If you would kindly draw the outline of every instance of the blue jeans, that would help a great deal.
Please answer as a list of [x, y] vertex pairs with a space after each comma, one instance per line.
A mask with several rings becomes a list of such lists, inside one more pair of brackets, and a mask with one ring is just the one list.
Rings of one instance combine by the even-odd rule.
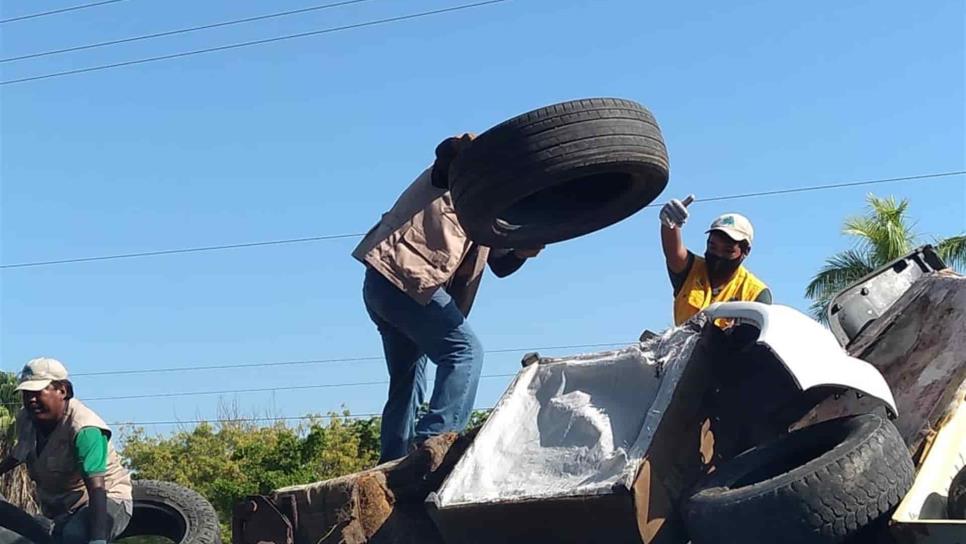
[[[87, 544], [90, 540], [89, 532], [90, 524], [90, 515], [89, 506], [86, 505], [70, 516], [58, 521], [53, 532], [54, 541], [63, 544]], [[107, 511], [111, 528], [109, 540], [112, 540], [121, 534], [127, 526], [131, 518], [123, 504], [108, 498], [107, 503]]]
[[[371, 268], [367, 268], [363, 289], [363, 296], [366, 307], [381, 336], [390, 380], [388, 399], [383, 410], [381, 426], [381, 462], [404, 457], [412, 443], [449, 431], [461, 432], [469, 420], [474, 404], [484, 355], [482, 346], [469, 324], [450, 296], [442, 289], [438, 290], [426, 306], [421, 305]], [[416, 422], [417, 410], [425, 402], [426, 390], [425, 370], [427, 357], [438, 366], [428, 411]]]
[[[55, 521], [50, 520], [39, 515], [33, 516], [39, 532], [51, 534], [51, 542], [57, 544], [87, 544], [91, 540], [89, 535], [90, 521], [90, 514], [89, 507], [85, 505], [75, 512], [58, 517]], [[110, 529], [109, 541], [113, 541], [125, 530], [131, 519], [131, 515], [127, 513], [127, 509], [123, 504], [112, 499], [107, 499], [107, 507]], [[33, 544], [33, 541], [0, 526], [0, 544]], [[31, 516], [23, 512], [20, 516], [28, 523]], [[13, 509], [20, 509], [8, 503], [4, 506]], [[0, 501], [6, 502], [1, 495]]]

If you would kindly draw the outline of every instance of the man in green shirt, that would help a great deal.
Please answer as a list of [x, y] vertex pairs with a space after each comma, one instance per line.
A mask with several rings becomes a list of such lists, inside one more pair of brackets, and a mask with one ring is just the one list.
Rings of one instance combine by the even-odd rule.
[[[16, 424], [18, 438], [10, 456], [0, 462], [0, 475], [25, 462], [31, 479], [36, 483], [43, 515], [53, 521], [53, 540], [63, 544], [105, 544], [123, 531], [130, 520], [133, 508], [130, 477], [110, 442], [111, 430], [101, 418], [73, 396], [73, 388], [66, 369], [59, 361], [49, 358], [38, 358], [29, 361], [22, 371], [17, 389], [22, 393], [23, 407], [18, 414]], [[0, 542], [5, 542], [4, 535], [0, 528]]]

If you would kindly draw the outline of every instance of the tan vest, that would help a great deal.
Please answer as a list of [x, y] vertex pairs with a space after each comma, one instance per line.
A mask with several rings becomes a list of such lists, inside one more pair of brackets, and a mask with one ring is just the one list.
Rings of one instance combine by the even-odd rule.
[[[96, 427], [107, 433], [110, 439], [111, 430], [100, 417], [75, 398], [70, 400], [64, 417], [50, 434], [43, 450], [37, 455], [37, 442], [38, 430], [23, 409], [18, 415], [17, 425], [19, 438], [14, 450], [14, 457], [26, 463], [30, 477], [37, 485], [37, 490], [44, 515], [51, 518], [75, 511], [88, 503], [88, 493], [79, 469], [74, 437], [85, 427]], [[132, 486], [128, 471], [123, 467], [111, 441], [109, 440], [107, 472], [104, 476], [108, 499], [129, 504], [132, 500]]]
[[[425, 171], [406, 189], [393, 206], [369, 232], [353, 252], [353, 257], [373, 268], [393, 284], [421, 304], [428, 304], [437, 289], [446, 286], [459, 307], [467, 313], [477, 292], [489, 254], [489, 248], [480, 246], [473, 259], [463, 262], [473, 245], [458, 220], [449, 192], [431, 185], [431, 168]], [[458, 269], [460, 285], [447, 285]]]

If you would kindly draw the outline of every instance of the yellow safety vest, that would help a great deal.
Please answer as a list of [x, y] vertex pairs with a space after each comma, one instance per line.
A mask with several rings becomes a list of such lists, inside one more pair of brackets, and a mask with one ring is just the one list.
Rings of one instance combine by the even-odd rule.
[[720, 286], [717, 294], [713, 294], [705, 261], [702, 257], [695, 256], [691, 268], [674, 301], [674, 321], [676, 326], [680, 325], [705, 308], [716, 302], [739, 301], [754, 301], [767, 286], [743, 266], [739, 267], [728, 283]]

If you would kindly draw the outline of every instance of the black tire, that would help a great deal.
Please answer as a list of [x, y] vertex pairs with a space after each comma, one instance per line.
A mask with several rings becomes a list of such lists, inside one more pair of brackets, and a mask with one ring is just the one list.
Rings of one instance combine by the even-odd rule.
[[950, 486], [947, 497], [948, 501], [947, 509], [949, 519], [966, 520], [966, 468], [964, 466], [954, 478]]
[[50, 534], [50, 527], [42, 524], [33, 517], [14, 505], [0, 498], [0, 527], [7, 529], [22, 536], [35, 544], [52, 544], [52, 540]]
[[489, 247], [512, 248], [530, 248], [577, 237], [613, 224], [632, 215], [654, 200], [667, 184], [669, 172], [667, 152], [658, 124], [647, 109], [632, 101], [608, 98], [596, 98], [566, 102], [546, 107], [515, 117], [483, 133], [454, 160], [449, 171], [450, 189], [460, 222], [472, 240]]
[[876, 415], [868, 414], [828, 421], [789, 434], [771, 443], [750, 450], [725, 463], [707, 478], [687, 501], [685, 508], [688, 531], [694, 544], [739, 544], [773, 542], [785, 544], [823, 544], [843, 542], [892, 512], [910, 487], [914, 477], [914, 467], [906, 446], [893, 424]]
[[128, 526], [118, 539], [136, 536], [162, 536], [177, 544], [221, 544], [221, 538], [217, 514], [211, 504], [197, 492], [169, 482], [136, 479], [133, 483], [134, 513]]

